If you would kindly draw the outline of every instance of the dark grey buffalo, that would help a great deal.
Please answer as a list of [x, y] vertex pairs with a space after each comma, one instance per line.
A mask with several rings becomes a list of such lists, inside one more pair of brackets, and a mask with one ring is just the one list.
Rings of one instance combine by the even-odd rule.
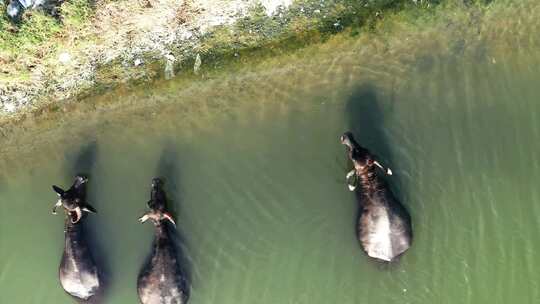
[[59, 274], [60, 282], [63, 288], [67, 293], [76, 298], [82, 300], [88, 300], [97, 294], [101, 286], [97, 267], [93, 258], [84, 233], [83, 226], [84, 213], [90, 212], [95, 214], [95, 209], [86, 202], [86, 188], [87, 178], [81, 176], [77, 176], [73, 185], [66, 191], [57, 186], [53, 186], [54, 191], [58, 194], [59, 198], [52, 211], [55, 215], [57, 207], [63, 207], [66, 213], [65, 224], [65, 246], [59, 269]]
[[140, 301], [143, 304], [180, 304], [187, 303], [188, 295], [186, 284], [185, 275], [182, 270], [182, 264], [180, 259], [175, 241], [174, 229], [176, 225], [171, 215], [165, 211], [167, 199], [163, 187], [163, 182], [159, 179], [155, 178], [152, 182], [151, 198], [147, 205], [150, 210], [143, 215], [139, 220], [141, 223], [151, 219], [155, 227], [155, 234], [151, 254], [148, 260], [141, 270], [137, 282], [137, 288]]
[[351, 132], [347, 132], [341, 136], [341, 143], [345, 145], [350, 159], [354, 167], [346, 176], [349, 188], [352, 192], [359, 186], [358, 198], [361, 209], [358, 224], [358, 237], [362, 247], [368, 256], [385, 261], [391, 261], [403, 253], [411, 246], [412, 238], [411, 217], [401, 203], [397, 200], [384, 180], [380, 177], [381, 173], [392, 175], [391, 170], [383, 167], [368, 150], [360, 146], [355, 140]]

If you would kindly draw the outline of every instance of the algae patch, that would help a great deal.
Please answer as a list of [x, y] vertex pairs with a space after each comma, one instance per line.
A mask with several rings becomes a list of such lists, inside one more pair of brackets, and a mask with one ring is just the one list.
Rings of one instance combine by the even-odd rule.
[[[431, 19], [448, 19], [451, 26], [462, 26], [458, 22], [471, 23], [489, 13], [489, 8], [497, 3], [501, 6], [514, 6], [514, 1], [429, 1], [353, 0], [243, 1], [194, 1], [190, 0], [98, 1], [94, 6], [86, 6], [84, 0], [73, 0], [62, 7], [63, 20], [52, 20], [33, 11], [27, 22], [53, 22], [45, 34], [34, 33], [28, 49], [22, 48], [20, 54], [4, 48], [0, 54], [0, 60], [7, 71], [0, 76], [0, 120], [5, 122], [32, 111], [38, 111], [52, 104], [56, 107], [121, 86], [130, 86], [175, 76], [190, 79], [206, 79], [222, 70], [233, 71], [246, 64], [254, 64], [272, 56], [279, 56], [327, 40], [337, 33], [344, 32], [352, 36], [373, 33], [380, 36], [372, 44], [380, 43], [383, 52], [391, 52], [382, 40], [396, 25], [416, 31], [423, 19], [428, 27]], [[457, 41], [448, 45], [458, 51], [465, 43]], [[521, 5], [535, 6], [534, 1], [523, 1]], [[440, 26], [425, 31], [447, 31]], [[2, 27], [13, 27], [2, 20]], [[14, 39], [12, 33], [2, 39]]]

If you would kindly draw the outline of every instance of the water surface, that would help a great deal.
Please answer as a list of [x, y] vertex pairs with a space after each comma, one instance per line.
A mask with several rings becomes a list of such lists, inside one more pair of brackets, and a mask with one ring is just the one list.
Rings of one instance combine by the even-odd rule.
[[[152, 225], [139, 225], [136, 219], [144, 212], [152, 176], [164, 177], [177, 221], [192, 288], [190, 304], [225, 303], [307, 303], [537, 303], [540, 299], [537, 233], [540, 227], [539, 103], [540, 55], [532, 41], [513, 50], [502, 47], [510, 42], [503, 34], [466, 47], [469, 35], [463, 32], [465, 47], [447, 48], [431, 39], [420, 35], [413, 40], [395, 39], [392, 51], [380, 54], [378, 45], [366, 45], [362, 38], [342, 38], [232, 74], [188, 83], [180, 79], [127, 91], [121, 90], [85, 101], [86, 106], [97, 110], [65, 113], [51, 120], [30, 124], [5, 139], [0, 179], [0, 303], [73, 303], [58, 284], [57, 271], [63, 244], [63, 218], [49, 214], [55, 199], [51, 184], [70, 185], [73, 175], [82, 171], [90, 176], [88, 201], [100, 212], [87, 218], [94, 238], [96, 256], [108, 275], [106, 303], [137, 303], [136, 276], [151, 247]], [[338, 136], [350, 128], [361, 141], [396, 172], [388, 182], [412, 215], [415, 237], [413, 246], [398, 262], [388, 266], [368, 259], [361, 251], [355, 236], [357, 204], [343, 181], [349, 166]], [[99, 106], [121, 98], [125, 111]]]

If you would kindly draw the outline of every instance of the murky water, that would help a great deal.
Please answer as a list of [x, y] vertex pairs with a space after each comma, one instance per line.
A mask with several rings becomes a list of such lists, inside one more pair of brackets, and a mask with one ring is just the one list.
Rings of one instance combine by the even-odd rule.
[[[69, 114], [50, 114], [50, 119], [26, 125], [7, 137], [1, 150], [0, 201], [0, 303], [73, 303], [58, 284], [57, 271], [63, 244], [63, 218], [49, 214], [55, 199], [51, 184], [70, 185], [74, 173], [83, 172], [90, 176], [89, 200], [100, 213], [87, 217], [94, 236], [95, 254], [108, 276], [106, 303], [137, 303], [136, 277], [152, 243], [152, 225], [137, 223], [149, 197], [150, 179], [162, 175], [173, 204], [192, 286], [190, 303], [307, 303], [535, 303], [540, 301], [539, 244], [537, 235], [540, 228], [540, 158], [540, 102], [540, 54], [532, 38], [515, 48], [504, 47], [511, 43], [503, 34], [469, 46], [466, 34], [460, 48], [446, 47], [444, 34], [435, 39], [426, 34], [388, 41], [395, 51], [381, 51], [381, 47], [366, 44], [362, 38], [342, 38], [229, 75], [191, 83], [179, 80], [127, 91], [122, 90], [88, 101]], [[413, 247], [396, 264], [386, 265], [371, 261], [362, 253], [355, 237], [356, 201], [343, 182], [349, 168], [338, 135], [351, 128], [362, 143], [381, 157], [396, 172], [389, 182], [412, 216], [415, 235]], [[122, 112], [103, 105], [120, 98], [129, 109]], [[462, 41], [454, 31], [449, 41]]]

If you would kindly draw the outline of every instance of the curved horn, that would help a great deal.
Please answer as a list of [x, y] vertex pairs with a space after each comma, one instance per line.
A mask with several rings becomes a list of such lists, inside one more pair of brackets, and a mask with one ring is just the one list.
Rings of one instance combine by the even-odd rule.
[[378, 167], [388, 175], [392, 175], [393, 174], [391, 169], [390, 168], [386, 168], [386, 171], [385, 169], [378, 161], [374, 161], [374, 164]]
[[140, 221], [142, 223], [143, 223], [149, 219], [151, 217], [146, 213], [137, 220]]
[[53, 207], [52, 212], [53, 215], [56, 215], [57, 213], [56, 211], [58, 207], [60, 207], [62, 205], [62, 201], [59, 199], [57, 202]]
[[71, 219], [71, 222], [74, 224], [79, 222], [82, 217], [82, 211], [80, 207], [76, 207], [73, 212], [75, 212], [76, 216], [76, 218], [74, 221], [72, 217]]
[[356, 188], [356, 186], [355, 185], [350, 183], [350, 178], [356, 176], [356, 170], [354, 169], [347, 173], [346, 178], [346, 182], [348, 187], [350, 191], [354, 191]]
[[176, 226], [176, 224], [174, 220], [171, 215], [165, 212], [164, 214], [163, 212], [163, 218], [167, 219], [170, 223], [172, 223], [175, 228]]
[[88, 213], [97, 213], [96, 209], [89, 204], [87, 202], [83, 208], [82, 206], [82, 211], [84, 211]]

